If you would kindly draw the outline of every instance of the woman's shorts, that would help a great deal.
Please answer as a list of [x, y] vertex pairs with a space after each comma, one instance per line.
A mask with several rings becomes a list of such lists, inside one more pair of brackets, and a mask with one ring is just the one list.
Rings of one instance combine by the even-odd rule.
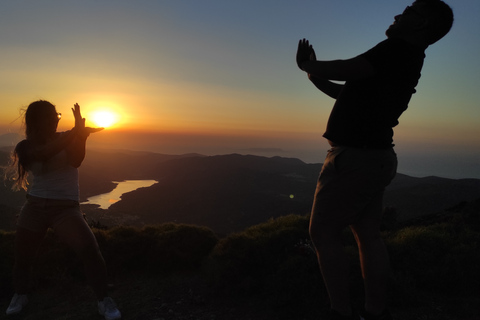
[[22, 208], [17, 222], [17, 226], [36, 232], [46, 232], [49, 227], [54, 229], [63, 222], [63, 221], [72, 217], [83, 217], [78, 201], [70, 200], [64, 200], [40, 198], [35, 196], [27, 195], [27, 200]]

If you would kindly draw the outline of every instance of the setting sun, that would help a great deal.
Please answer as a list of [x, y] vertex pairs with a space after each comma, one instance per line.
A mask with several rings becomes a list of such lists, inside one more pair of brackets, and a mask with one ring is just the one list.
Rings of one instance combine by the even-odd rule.
[[118, 117], [115, 113], [108, 111], [98, 111], [93, 113], [92, 114], [91, 119], [94, 124], [99, 127], [107, 128], [112, 126], [118, 121]]

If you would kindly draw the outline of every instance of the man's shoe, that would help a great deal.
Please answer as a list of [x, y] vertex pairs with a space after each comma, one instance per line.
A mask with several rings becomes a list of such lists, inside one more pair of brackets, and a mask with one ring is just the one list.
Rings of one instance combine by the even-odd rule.
[[17, 294], [15, 293], [8, 308], [7, 307], [6, 313], [7, 315], [11, 315], [16, 314], [21, 312], [26, 305], [27, 305], [28, 301], [27, 295], [21, 294]]
[[121, 314], [119, 310], [117, 308], [112, 298], [108, 297], [105, 297], [103, 301], [99, 301], [98, 304], [98, 310], [99, 314], [104, 316], [106, 320], [110, 320], [121, 319]]
[[380, 315], [373, 315], [368, 312], [364, 310], [360, 313], [360, 315], [362, 320], [392, 320], [392, 317], [388, 310], [384, 310]]

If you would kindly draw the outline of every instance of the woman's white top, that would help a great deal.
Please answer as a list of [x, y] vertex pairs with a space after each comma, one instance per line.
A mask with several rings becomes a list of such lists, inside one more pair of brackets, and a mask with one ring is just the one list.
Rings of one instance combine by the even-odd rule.
[[32, 163], [29, 169], [33, 176], [33, 181], [28, 193], [33, 196], [43, 198], [72, 200], [79, 201], [78, 169], [68, 164], [66, 151], [63, 150], [45, 162], [36, 162]]

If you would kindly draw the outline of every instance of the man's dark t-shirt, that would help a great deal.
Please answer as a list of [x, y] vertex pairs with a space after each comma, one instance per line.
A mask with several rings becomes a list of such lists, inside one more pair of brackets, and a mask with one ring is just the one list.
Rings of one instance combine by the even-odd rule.
[[387, 39], [361, 55], [371, 63], [375, 70], [375, 75], [361, 80], [347, 81], [337, 99], [329, 118], [326, 131], [324, 137], [336, 144], [340, 145], [363, 148], [388, 148], [392, 146], [393, 138], [393, 129], [398, 123], [398, 118], [406, 109], [420, 77], [420, 73], [425, 55], [423, 49], [412, 45], [400, 39]]

